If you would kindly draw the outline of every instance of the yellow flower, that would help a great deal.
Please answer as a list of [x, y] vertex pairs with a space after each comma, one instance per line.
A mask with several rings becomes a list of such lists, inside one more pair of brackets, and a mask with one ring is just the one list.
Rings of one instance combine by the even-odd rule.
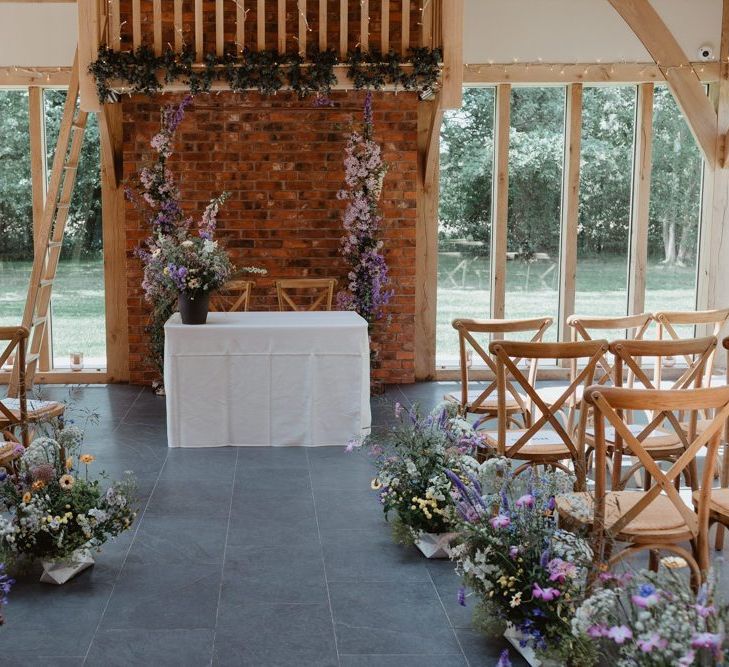
[[66, 458], [65, 465], [66, 470], [71, 470], [73, 467], [73, 458], [69, 456], [69, 457]]
[[25, 492], [22, 498], [22, 502], [26, 504], [30, 503], [30, 502], [32, 498], [32, 494], [29, 492]]
[[59, 484], [63, 490], [67, 490], [72, 488], [75, 482], [73, 476], [67, 474], [62, 476], [59, 480]]
[[42, 489], [45, 487], [45, 483], [41, 480], [37, 480], [32, 483], [31, 488], [32, 491], [37, 491]]
[[88, 464], [92, 463], [95, 459], [96, 458], [92, 455], [88, 454], [84, 454], [79, 457], [80, 462], [81, 462], [88, 465]]

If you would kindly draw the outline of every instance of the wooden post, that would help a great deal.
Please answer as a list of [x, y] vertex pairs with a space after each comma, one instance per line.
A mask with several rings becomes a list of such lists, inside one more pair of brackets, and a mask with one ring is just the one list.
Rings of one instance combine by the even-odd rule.
[[434, 4], [435, 0], [422, 0], [421, 5], [421, 46], [426, 47], [433, 47], [433, 32]]
[[570, 340], [570, 334], [566, 319], [575, 313], [575, 289], [577, 258], [577, 241], [578, 229], [582, 115], [583, 84], [570, 84], [567, 88], [565, 112], [565, 134], [562, 193], [560, 246], [560, 289], [559, 312], [559, 339], [565, 341]]
[[[183, 42], [183, 35], [182, 0], [174, 0], [173, 15], [174, 43], [175, 50], [179, 52], [182, 50]], [[239, 0], [241, 3], [243, 0]]]
[[88, 69], [91, 63], [97, 59], [100, 40], [100, 33], [99, 10], [96, 0], [78, 0], [77, 4], [78, 24], [78, 64], [80, 99], [80, 106], [82, 110], [95, 112], [100, 111], [101, 107], [96, 90], [96, 83], [93, 75], [89, 73]]
[[424, 163], [430, 161], [428, 155], [437, 155], [439, 151], [439, 130], [442, 113], [438, 99], [418, 103], [418, 150], [421, 166], [418, 170], [417, 183], [417, 193], [418, 199], [416, 237], [415, 328], [415, 372], [416, 380], [431, 380], [435, 374], [437, 299], [438, 238], [439, 163], [437, 157], [433, 161], [432, 169], [425, 168]]
[[141, 0], [132, 0], [132, 17], [133, 39], [133, 48], [136, 49], [141, 45]]
[[464, 6], [463, 0], [451, 0], [443, 4], [442, 15], [443, 61], [442, 102], [444, 109], [459, 108], [462, 103], [463, 71], [463, 40]]
[[645, 294], [648, 254], [648, 236], [652, 162], [653, 120], [653, 106], [654, 84], [644, 83], [638, 87], [635, 121], [635, 132], [630, 220], [630, 245], [628, 279], [628, 304], [629, 314], [641, 314], [645, 308]]
[[286, 53], [286, 0], [278, 0], [278, 11], [277, 15], [278, 33], [278, 49], [279, 53]]
[[154, 49], [155, 55], [161, 55], [162, 51], [162, 15], [161, 0], [153, 0], [153, 29]]
[[265, 49], [266, 37], [266, 28], [265, 21], [266, 23], [265, 9], [265, 0], [257, 0], [257, 47], [259, 51]]
[[348, 33], [349, 15], [348, 0], [340, 0], [340, 57], [343, 61], [346, 58], [348, 50]]
[[[39, 238], [46, 198], [47, 176], [47, 152], [45, 131], [43, 89], [33, 86], [28, 88], [29, 98], [30, 160], [33, 209], [33, 238]], [[50, 336], [50, 327], [47, 327], [47, 332], [43, 339], [40, 350], [39, 369], [47, 372], [51, 367], [50, 360], [50, 347], [48, 343]], [[34, 246], [35, 252], [40, 252], [38, 248]]]
[[194, 25], [196, 61], [199, 63], [203, 61], [204, 57], [204, 36], [203, 13], [203, 4], [202, 0], [195, 0], [194, 7]]
[[119, 51], [121, 39], [120, 34], [121, 29], [120, 14], [120, 0], [109, 0], [109, 33], [110, 47], [115, 51]]
[[360, 46], [363, 52], [369, 51], [369, 0], [360, 0]]
[[494, 163], [492, 184], [491, 243], [491, 318], [503, 318], [505, 314], [505, 295], [509, 178], [508, 168], [509, 154], [511, 84], [499, 84], [496, 90], [496, 106], [494, 132]]
[[327, 21], [327, 0], [319, 0], [319, 50], [323, 52], [328, 48]]
[[[401, 28], [401, 52], [403, 56], [406, 55], [410, 46], [410, 0], [402, 0], [401, 9], [401, 19], [402, 23]], [[456, 2], [460, 2], [462, 0], [453, 0]]]
[[298, 30], [299, 34], [298, 38], [299, 44], [299, 53], [305, 57], [307, 52], [307, 33], [308, 29], [307, 14], [307, 0], [298, 0], [297, 4], [299, 13], [298, 20]]
[[237, 0], [236, 5], [236, 48], [237, 52], [242, 52], [245, 47], [245, 21], [246, 17], [245, 4], [245, 0]]
[[222, 56], [224, 52], [224, 21], [225, 17], [223, 0], [216, 0], [215, 9], [216, 42], [216, 55]]
[[99, 116], [99, 124], [105, 128], [102, 132], [110, 141], [101, 141], [101, 167], [102, 221], [104, 267], [107, 364], [108, 380], [114, 382], [129, 381], [128, 321], [126, 283], [126, 245], [124, 189], [115, 176], [119, 170], [123, 141], [121, 104], [106, 104]]
[[390, 39], [389, 35], [390, 29], [390, 0], [382, 0], [381, 9], [381, 50], [383, 54], [388, 54], [390, 47]]

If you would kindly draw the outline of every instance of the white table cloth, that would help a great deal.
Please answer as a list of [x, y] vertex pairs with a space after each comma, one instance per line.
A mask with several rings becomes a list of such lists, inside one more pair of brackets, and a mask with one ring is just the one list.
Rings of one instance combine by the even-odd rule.
[[308, 446], [345, 445], [349, 439], [366, 434], [371, 422], [369, 395], [369, 347], [366, 321], [354, 312], [250, 312], [246, 313], [209, 313], [206, 325], [183, 325], [177, 313], [165, 324], [165, 382], [169, 447], [263, 446]]

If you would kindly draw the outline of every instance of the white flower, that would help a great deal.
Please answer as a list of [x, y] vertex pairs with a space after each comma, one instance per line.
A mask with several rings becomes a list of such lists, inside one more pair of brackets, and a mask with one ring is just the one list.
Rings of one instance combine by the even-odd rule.
[[195, 244], [194, 243], [193, 241], [188, 239], [184, 241], [180, 244], [184, 247], [191, 247]]

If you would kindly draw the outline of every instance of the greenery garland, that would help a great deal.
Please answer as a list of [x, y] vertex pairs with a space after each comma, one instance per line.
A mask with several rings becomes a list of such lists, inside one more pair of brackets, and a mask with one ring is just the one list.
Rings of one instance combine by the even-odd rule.
[[164, 85], [182, 81], [192, 94], [210, 91], [214, 82], [224, 80], [235, 93], [257, 88], [263, 95], [271, 95], [283, 89], [293, 90], [302, 99], [313, 94], [320, 98], [327, 98], [337, 80], [334, 69], [337, 64], [348, 65], [347, 74], [355, 89], [379, 89], [391, 84], [397, 89], [416, 91], [422, 96], [430, 93], [436, 88], [440, 71], [441, 52], [427, 47], [410, 49], [406, 58], [392, 51], [385, 54], [375, 52], [365, 53], [358, 49], [348, 55], [346, 61], [340, 62], [334, 50], [312, 52], [306, 60], [301, 54], [282, 54], [272, 50], [253, 51], [245, 50], [241, 54], [229, 52], [221, 56], [207, 53], [201, 66], [195, 66], [195, 51], [189, 46], [179, 53], [169, 48], [162, 54], [157, 56], [149, 46], [143, 45], [133, 51], [114, 51], [105, 47], [100, 48], [99, 57], [88, 67], [96, 80], [98, 97], [101, 102], [116, 101], [119, 95], [112, 89], [112, 82], [120, 81], [134, 93], [154, 95], [162, 91]]

